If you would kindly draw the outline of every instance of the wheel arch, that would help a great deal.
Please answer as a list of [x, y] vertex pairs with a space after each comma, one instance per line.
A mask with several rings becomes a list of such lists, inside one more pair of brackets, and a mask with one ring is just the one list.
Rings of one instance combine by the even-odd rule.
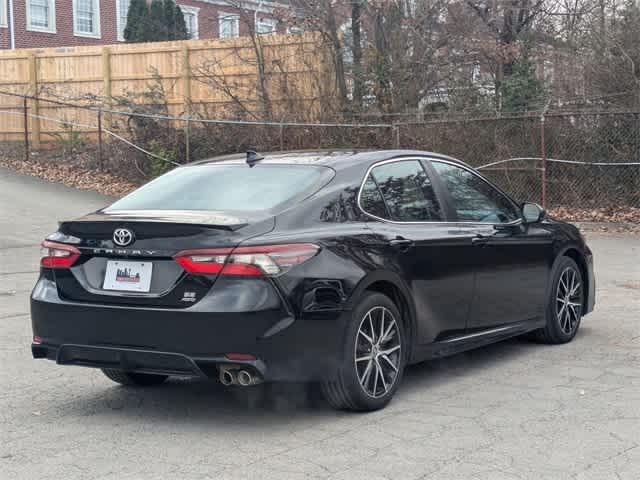
[[401, 314], [401, 319], [404, 331], [408, 339], [408, 352], [407, 359], [410, 359], [414, 345], [416, 329], [416, 309], [409, 289], [401, 278], [392, 272], [378, 271], [369, 275], [359, 283], [351, 297], [349, 304], [352, 309], [365, 292], [375, 292], [383, 294], [391, 299], [397, 307]]
[[587, 263], [584, 255], [576, 245], [568, 245], [561, 250], [556, 257], [553, 267], [551, 271], [555, 272], [555, 267], [559, 259], [563, 257], [570, 257], [578, 265], [581, 274], [584, 287], [583, 303], [582, 307], [583, 315], [588, 309], [588, 294], [590, 286], [589, 283], [590, 282]]

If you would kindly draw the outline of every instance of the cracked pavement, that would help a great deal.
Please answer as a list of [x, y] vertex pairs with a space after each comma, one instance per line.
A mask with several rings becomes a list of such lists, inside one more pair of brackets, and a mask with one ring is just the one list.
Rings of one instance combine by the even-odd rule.
[[82, 214], [109, 202], [106, 198], [0, 170], [0, 385], [0, 479], [56, 478], [76, 479], [241, 479], [245, 478], [278, 479], [517, 479], [640, 479], [640, 236], [586, 234], [595, 256], [597, 281], [597, 310], [585, 318], [574, 342], [563, 346], [547, 346], [516, 339], [449, 358], [410, 367], [395, 399], [385, 410], [368, 414], [337, 413], [317, 399], [315, 392], [302, 385], [280, 385], [248, 391], [227, 391], [215, 382], [176, 379], [158, 388], [128, 389], [113, 384], [97, 370], [57, 366], [52, 362], [30, 358], [29, 292], [37, 276], [40, 239], [55, 230], [57, 220]]

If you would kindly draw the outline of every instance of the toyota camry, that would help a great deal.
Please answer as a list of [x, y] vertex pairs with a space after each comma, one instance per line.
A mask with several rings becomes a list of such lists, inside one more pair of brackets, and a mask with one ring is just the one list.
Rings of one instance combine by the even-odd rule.
[[149, 386], [163, 383], [170, 375], [219, 379], [226, 386], [248, 387], [263, 382], [318, 382], [328, 402], [336, 408], [365, 411], [385, 407], [398, 389], [406, 365], [459, 352], [523, 334], [543, 343], [560, 344], [573, 340], [583, 316], [594, 309], [595, 289], [592, 254], [576, 227], [550, 218], [541, 207], [532, 203], [519, 204], [465, 163], [439, 154], [416, 151], [372, 151], [368, 152], [295, 152], [259, 155], [255, 152], [196, 162], [172, 170], [103, 209], [74, 220], [64, 221], [42, 244], [41, 272], [31, 296], [34, 357], [53, 360], [60, 364], [101, 368], [105, 375], [119, 384]]

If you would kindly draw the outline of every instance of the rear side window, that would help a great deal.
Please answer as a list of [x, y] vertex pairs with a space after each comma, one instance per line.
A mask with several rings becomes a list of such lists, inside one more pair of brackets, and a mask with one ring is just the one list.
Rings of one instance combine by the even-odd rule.
[[386, 209], [384, 200], [380, 191], [380, 190], [370, 174], [361, 191], [360, 203], [363, 209], [370, 214], [380, 218], [388, 218], [388, 213]]
[[432, 165], [438, 173], [449, 192], [453, 201], [453, 206], [459, 221], [468, 221], [494, 223], [506, 223], [520, 218], [518, 212], [510, 200], [480, 177], [463, 168], [440, 162], [432, 161]]
[[373, 168], [362, 189], [360, 201], [364, 211], [379, 218], [402, 222], [425, 222], [442, 220], [441, 209], [435, 194], [430, 180], [420, 162], [415, 160], [404, 160], [384, 164]]
[[127, 210], [211, 210], [234, 211], [255, 211], [270, 210], [287, 203], [312, 194], [331, 180], [334, 174], [333, 170], [323, 166], [283, 164], [259, 164], [251, 168], [245, 164], [205, 164], [178, 168], [158, 178], [111, 205], [106, 211]]

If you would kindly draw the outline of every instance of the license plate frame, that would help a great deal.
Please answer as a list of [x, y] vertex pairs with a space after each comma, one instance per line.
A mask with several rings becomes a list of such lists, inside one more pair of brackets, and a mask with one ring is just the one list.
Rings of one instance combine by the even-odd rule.
[[107, 261], [103, 283], [103, 290], [124, 292], [143, 293], [149, 293], [151, 287], [151, 283], [153, 272], [153, 263], [148, 261], [112, 260]]

